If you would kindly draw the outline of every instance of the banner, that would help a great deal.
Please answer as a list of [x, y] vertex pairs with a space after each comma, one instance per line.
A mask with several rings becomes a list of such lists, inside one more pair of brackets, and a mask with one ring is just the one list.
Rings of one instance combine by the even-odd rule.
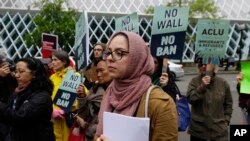
[[150, 46], [152, 55], [156, 57], [166, 57], [170, 59], [181, 59], [182, 57], [185, 38], [187, 26], [188, 26], [188, 20], [189, 8], [187, 7], [183, 7], [179, 8], [175, 7], [169, 7], [157, 6], [154, 13], [152, 29], [151, 42]]
[[78, 71], [82, 69], [86, 66], [87, 66], [89, 57], [88, 53], [89, 51], [89, 33], [87, 27], [88, 27], [87, 12], [83, 12], [80, 17], [76, 24], [75, 29], [75, 42], [74, 46], [75, 50], [75, 57], [76, 67], [76, 71]]
[[138, 20], [139, 22], [138, 14], [135, 12], [129, 15], [125, 16], [115, 19], [115, 31], [123, 31], [121, 30], [129, 31], [137, 33], [139, 33], [139, 29]]
[[224, 58], [226, 52], [226, 48], [228, 39], [229, 25], [229, 21], [227, 20], [199, 20], [197, 26], [197, 31], [195, 48], [195, 52], [198, 56], [203, 58], [203, 63], [206, 64], [210, 63], [215, 64], [219, 64], [219, 62], [220, 58]]
[[69, 112], [77, 96], [76, 91], [77, 88], [82, 81], [84, 81], [81, 75], [77, 74], [72, 71], [68, 71], [65, 75], [65, 76], [62, 82], [61, 83], [56, 95], [53, 101], [55, 105], [59, 106], [61, 109], [65, 111], [65, 113]]
[[58, 36], [56, 35], [44, 33], [42, 33], [42, 58], [47, 58], [51, 57], [53, 50], [57, 50], [58, 46]]

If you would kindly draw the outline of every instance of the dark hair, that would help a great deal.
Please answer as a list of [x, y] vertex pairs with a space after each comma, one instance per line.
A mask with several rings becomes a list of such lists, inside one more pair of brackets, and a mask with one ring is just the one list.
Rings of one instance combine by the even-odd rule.
[[53, 51], [52, 54], [53, 55], [63, 62], [65, 62], [65, 68], [69, 66], [70, 64], [70, 59], [68, 53], [62, 50], [58, 51]]
[[203, 58], [196, 54], [195, 53], [194, 62], [194, 63], [198, 64], [202, 64], [202, 62]]
[[51, 80], [50, 80], [47, 72], [44, 66], [40, 60], [32, 57], [28, 57], [30, 58], [23, 58], [18, 60], [17, 62], [24, 62], [28, 65], [27, 66], [32, 72], [34, 76], [34, 78], [32, 80], [30, 85], [32, 90], [44, 90], [52, 94], [53, 90], [53, 84]]
[[163, 58], [159, 57], [154, 57], [158, 62], [158, 70], [155, 72], [153, 73], [157, 74], [158, 77], [160, 77], [162, 73], [163, 63]]

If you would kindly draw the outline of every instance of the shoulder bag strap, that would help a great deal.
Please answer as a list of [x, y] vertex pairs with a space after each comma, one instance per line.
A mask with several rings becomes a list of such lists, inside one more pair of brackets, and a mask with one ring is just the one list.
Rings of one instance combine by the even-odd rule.
[[151, 93], [151, 91], [155, 88], [161, 88], [157, 85], [151, 85], [148, 89], [146, 94], [145, 107], [145, 117], [149, 117], [148, 114], [149, 98], [149, 97]]
[[179, 100], [181, 96], [182, 96], [180, 91], [176, 83], [174, 82], [173, 84], [176, 91], [177, 91], [176, 96], [176, 100]]

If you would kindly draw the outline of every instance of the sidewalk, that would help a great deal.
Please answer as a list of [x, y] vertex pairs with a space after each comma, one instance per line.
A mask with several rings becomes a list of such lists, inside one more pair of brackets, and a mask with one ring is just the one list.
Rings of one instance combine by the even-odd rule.
[[[224, 67], [218, 67], [218, 72], [216, 73], [221, 74], [238, 74], [239, 72], [240, 71], [236, 71], [235, 68], [236, 67], [229, 67], [227, 71], [224, 70]], [[185, 75], [189, 75], [198, 74], [198, 70], [196, 66], [184, 66], [184, 69]]]

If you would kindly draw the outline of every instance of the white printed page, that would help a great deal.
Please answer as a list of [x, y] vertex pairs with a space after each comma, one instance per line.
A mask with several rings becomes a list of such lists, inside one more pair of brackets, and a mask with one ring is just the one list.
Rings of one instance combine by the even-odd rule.
[[104, 112], [103, 118], [103, 127], [104, 135], [108, 137], [109, 139], [109, 141], [148, 141], [149, 139], [149, 127], [150, 123], [149, 118], [142, 118], [126, 116], [119, 114], [107, 112]]

